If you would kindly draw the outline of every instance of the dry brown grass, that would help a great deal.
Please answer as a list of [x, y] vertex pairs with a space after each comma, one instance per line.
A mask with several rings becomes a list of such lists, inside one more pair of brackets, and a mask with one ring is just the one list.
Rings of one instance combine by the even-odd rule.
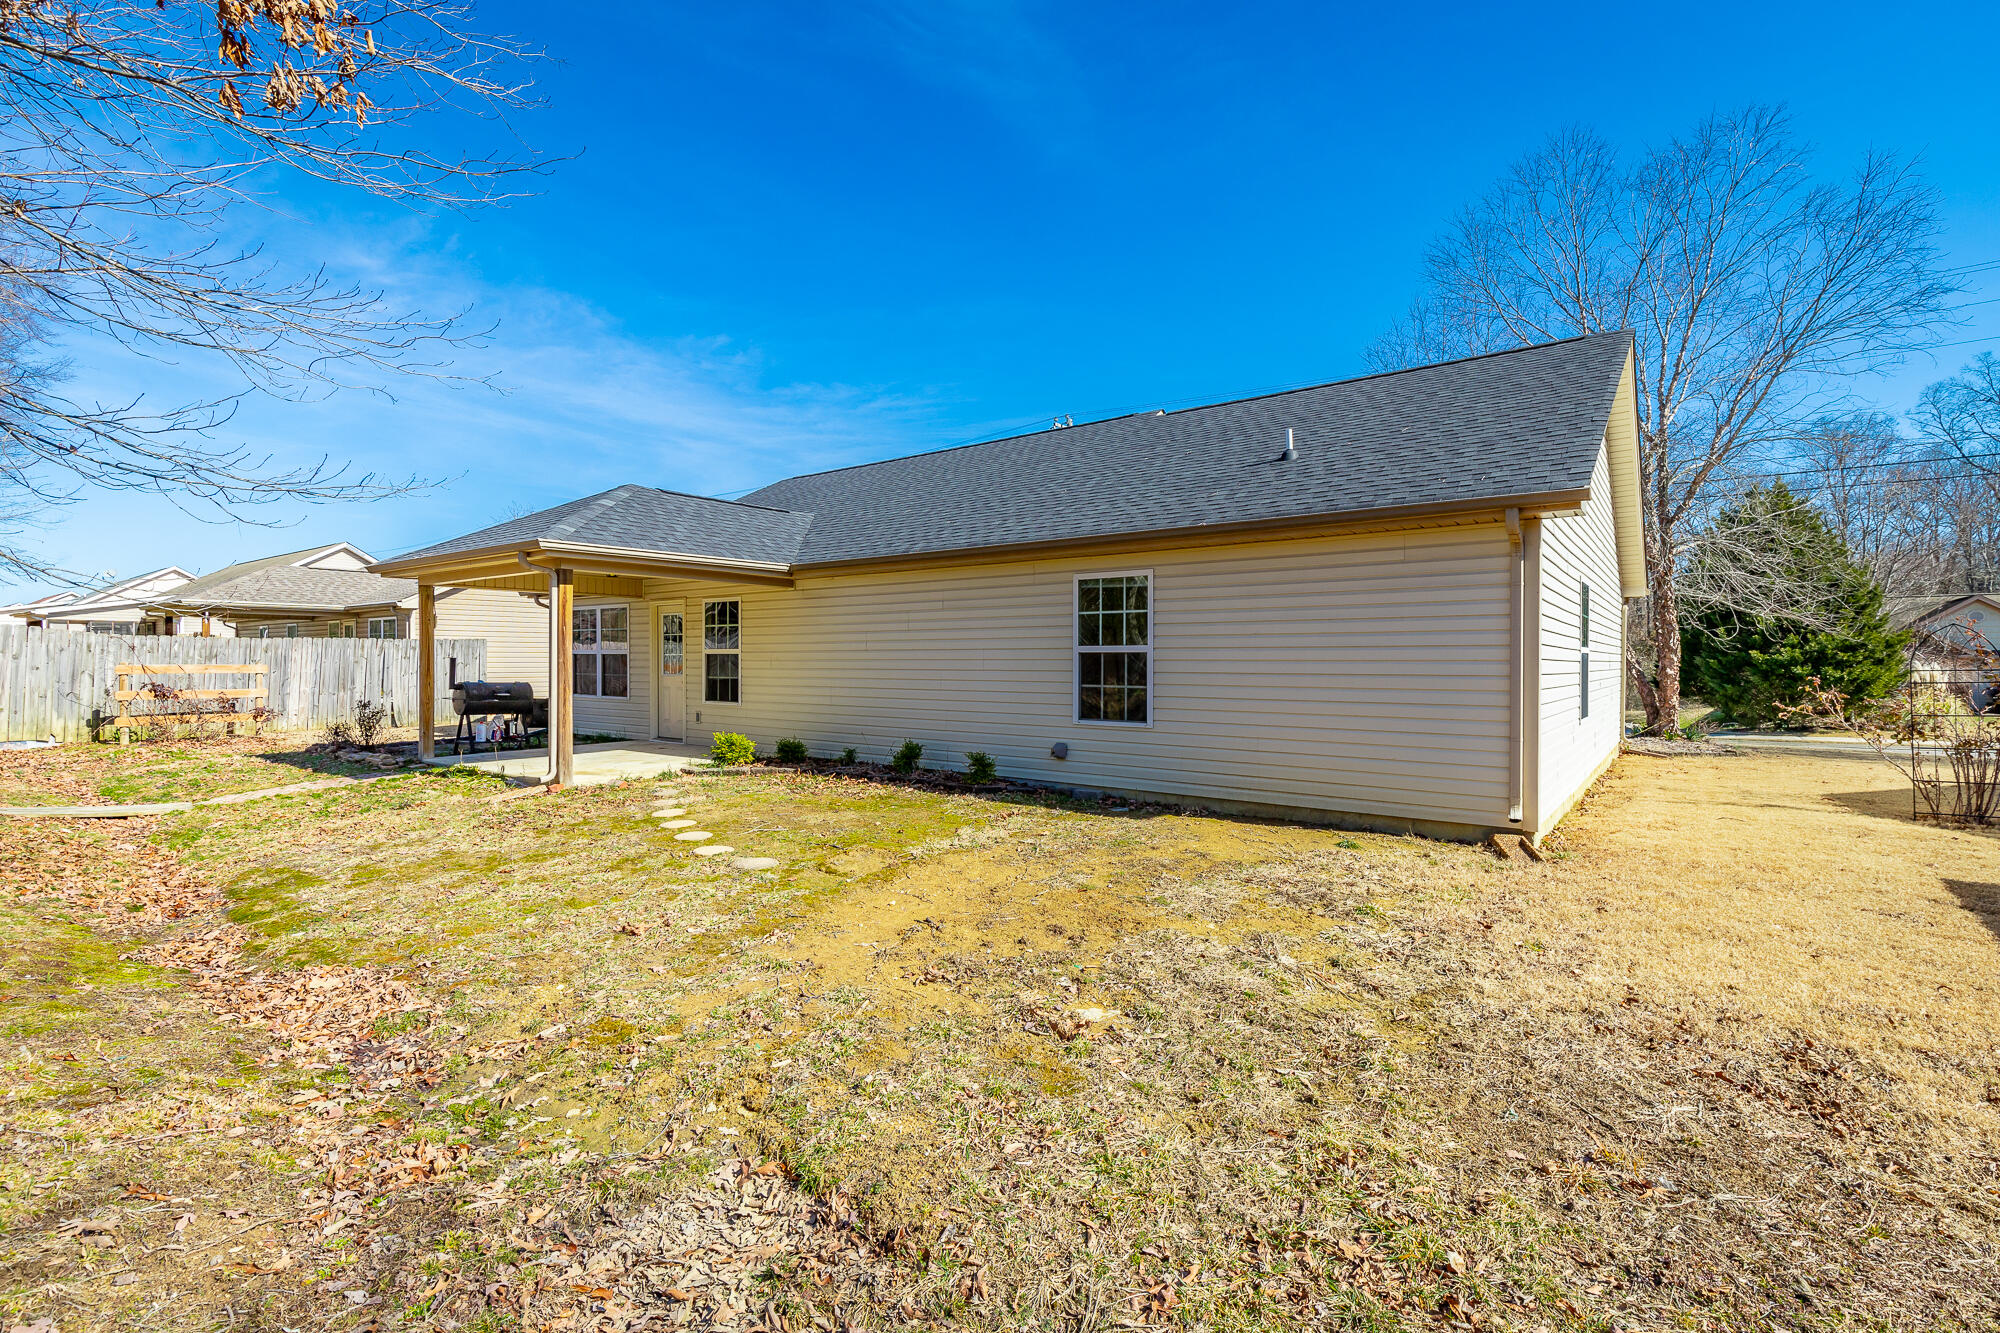
[[[1996, 1305], [1996, 839], [1899, 820], [1893, 773], [1869, 763], [1752, 756], [1622, 762], [1564, 830], [1550, 865], [1514, 868], [1472, 848], [1162, 811], [917, 791], [798, 774], [686, 780], [493, 804], [487, 780], [438, 774], [65, 836], [68, 858], [11, 850], [37, 873], [12, 910], [28, 964], [9, 974], [7, 1307], [71, 1324], [512, 1327], [730, 1326], [1411, 1327], [1985, 1328]], [[396, 1012], [309, 1050], [273, 1048], [320, 978], [396, 979]], [[676, 842], [647, 812], [668, 797], [741, 851], [779, 858], [780, 870], [745, 874]], [[215, 945], [206, 1000], [121, 951], [165, 959]], [[117, 1223], [104, 1247], [78, 1221]]]

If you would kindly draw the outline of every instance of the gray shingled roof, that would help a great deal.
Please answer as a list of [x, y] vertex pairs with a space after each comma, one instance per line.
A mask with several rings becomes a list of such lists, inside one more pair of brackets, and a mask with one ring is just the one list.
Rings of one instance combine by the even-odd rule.
[[507, 546], [533, 540], [635, 549], [714, 558], [788, 564], [793, 560], [811, 517], [753, 504], [726, 501], [633, 485], [625, 485], [414, 551], [398, 560]]
[[417, 593], [417, 585], [413, 580], [387, 578], [362, 571], [314, 568], [253, 562], [264, 567], [214, 582], [200, 580], [205, 586], [183, 585], [156, 599], [153, 604], [211, 609], [341, 610], [392, 604]]
[[305, 558], [333, 548], [340, 543], [329, 543], [320, 546], [236, 563], [193, 579], [171, 590], [174, 598], [178, 599], [186, 595], [200, 596], [258, 571], [289, 566]]
[[[782, 481], [746, 496], [746, 501], [816, 514], [796, 564], [1184, 529], [1588, 488], [1630, 339], [1611, 334], [1177, 412], [1147, 413]], [[1298, 459], [1279, 462], [1288, 427], [1295, 435]]]
[[[1631, 339], [1626, 333], [1609, 333], [1181, 411], [1144, 413], [783, 480], [733, 503], [628, 485], [410, 553], [401, 560], [544, 540], [806, 566], [833, 562], [1088, 539], [1484, 501], [1588, 489]], [[1299, 457], [1280, 461], [1288, 429], [1293, 432]]]

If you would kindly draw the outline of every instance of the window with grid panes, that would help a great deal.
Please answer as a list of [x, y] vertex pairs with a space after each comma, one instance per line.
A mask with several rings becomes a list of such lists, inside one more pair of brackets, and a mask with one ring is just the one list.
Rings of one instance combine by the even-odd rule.
[[708, 601], [704, 606], [704, 638], [703, 642], [704, 696], [705, 702], [731, 704], [740, 703], [740, 601]]
[[1152, 648], [1151, 641], [1152, 617], [1149, 573], [1081, 577], [1076, 580], [1075, 648], [1077, 689], [1076, 716], [1079, 721], [1144, 725], [1150, 721]]

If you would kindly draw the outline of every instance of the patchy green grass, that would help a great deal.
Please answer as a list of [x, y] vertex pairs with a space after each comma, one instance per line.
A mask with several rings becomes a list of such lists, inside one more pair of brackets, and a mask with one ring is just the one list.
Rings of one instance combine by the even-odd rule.
[[301, 734], [121, 746], [105, 743], [75, 743], [44, 751], [0, 751], [0, 805], [101, 804], [143, 804], [195, 800], [294, 784], [331, 776], [356, 776], [377, 770], [338, 759], [311, 748], [315, 738]]
[[[178, 920], [133, 920], [111, 895], [25, 896], [2, 924], [22, 941], [0, 1013], [36, 1063], [10, 1070], [9, 1126], [33, 1129], [4, 1168], [16, 1209], [1, 1300], [23, 1317], [58, 1279], [98, 1317], [168, 1326], [149, 1301], [180, 1290], [176, 1320], [255, 1308], [266, 1323], [300, 1326], [350, 1308], [332, 1289], [356, 1281], [390, 1310], [443, 1327], [586, 1326], [590, 1305], [645, 1286], [606, 1258], [656, 1210], [707, 1197], [718, 1163], [766, 1161], [789, 1192], [824, 1201], [876, 1269], [868, 1281], [783, 1247], [717, 1281], [703, 1309], [773, 1304], [793, 1322], [921, 1316], [949, 1326], [1430, 1327], [1442, 1321], [1520, 1327], [1974, 1327], [1994, 1285], [1989, 1108], [1966, 1090], [1996, 1073], [1989, 1028], [1952, 1028], [1962, 1071], [1922, 1086], [1829, 1021], [1759, 1017], [1670, 963], [1651, 969], [1608, 886], [1639, 902], [1662, 949], [1701, 931], [1699, 905], [1663, 897], [1667, 874], [1603, 812], [1644, 828], [1683, 798], [1759, 814], [1746, 848], [1815, 828], [1825, 802], [1770, 814], [1771, 773], [1660, 768], [1654, 793], [1621, 785], [1577, 820], [1558, 865], [1513, 869], [1470, 847], [1022, 795], [994, 799], [795, 773], [702, 777], [521, 797], [472, 770], [447, 770], [156, 821], [141, 834], [73, 844], [110, 865], [165, 855], [212, 891]], [[422, 1003], [383, 1010], [350, 1058], [334, 1062], [215, 1015], [262, 976], [407, 985]], [[244, 977], [206, 1005], [125, 954], [144, 941], [204, 938], [233, 929]], [[133, 1180], [189, 1201], [198, 1272], [173, 1257]], [[1884, 975], [1839, 1002], [1872, 1012], [1944, 1012]], [[127, 1218], [110, 1249], [38, 1240], [90, 1209]], [[700, 855], [650, 812], [667, 804], [766, 871]], [[1730, 910], [1783, 914], [1785, 863], [1759, 861], [1760, 890]], [[77, 1283], [115, 1258], [144, 1276], [133, 1288]], [[265, 1215], [319, 1219], [237, 1239], [235, 1228]], [[435, 1176], [381, 1173], [426, 1152], [447, 1154]], [[1970, 963], [1992, 940], [1952, 935], [1948, 956]], [[1986, 844], [1952, 842], [1935, 853], [1995, 862]]]

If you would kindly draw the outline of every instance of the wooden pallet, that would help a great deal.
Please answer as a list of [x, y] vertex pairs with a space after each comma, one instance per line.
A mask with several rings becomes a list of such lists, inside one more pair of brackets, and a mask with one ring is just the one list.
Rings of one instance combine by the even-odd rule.
[[[125, 663], [115, 666], [116, 687], [112, 694], [119, 707], [118, 715], [107, 724], [117, 732], [121, 743], [128, 739], [131, 728], [161, 718], [223, 717], [227, 734], [234, 735], [240, 701], [253, 700], [252, 711], [268, 706], [267, 663], [217, 664]], [[256, 684], [248, 687], [208, 688], [180, 688], [175, 691], [179, 699], [161, 703], [188, 701], [192, 706], [183, 709], [170, 707], [136, 716], [129, 713], [129, 704], [136, 699], [152, 697], [145, 688], [130, 685], [131, 677], [168, 675], [201, 676], [234, 675], [254, 677]], [[201, 705], [213, 700], [229, 701], [227, 710], [212, 709]]]

